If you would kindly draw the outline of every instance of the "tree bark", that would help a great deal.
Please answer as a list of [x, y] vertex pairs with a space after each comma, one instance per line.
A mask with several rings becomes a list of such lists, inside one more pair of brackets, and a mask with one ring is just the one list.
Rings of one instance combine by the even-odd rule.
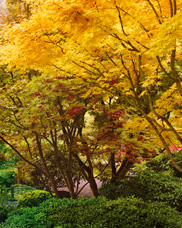
[[98, 192], [98, 187], [95, 179], [93, 173], [93, 169], [90, 169], [90, 167], [86, 166], [85, 163], [83, 163], [77, 154], [74, 154], [74, 156], [77, 161], [80, 168], [80, 170], [85, 178], [89, 183], [93, 196], [98, 197], [99, 193]]
[[120, 180], [124, 179], [127, 173], [133, 164], [133, 162], [128, 161], [128, 158], [125, 158], [123, 161], [122, 165], [120, 167], [116, 172], [115, 174], [113, 173], [112, 172], [112, 177], [110, 181], [112, 183], [114, 183]]

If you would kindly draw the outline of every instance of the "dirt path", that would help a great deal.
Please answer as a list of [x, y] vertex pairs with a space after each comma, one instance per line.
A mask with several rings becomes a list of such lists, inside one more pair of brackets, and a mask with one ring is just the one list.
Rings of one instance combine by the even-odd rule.
[[[87, 197], [88, 198], [92, 197], [92, 194], [89, 184], [87, 184], [80, 193], [79, 196]], [[80, 181], [79, 190], [88, 182], [83, 180], [82, 180]], [[102, 182], [101, 181], [97, 179], [96, 182], [99, 189], [102, 185]], [[68, 191], [68, 188], [66, 187], [58, 189], [61, 191]]]

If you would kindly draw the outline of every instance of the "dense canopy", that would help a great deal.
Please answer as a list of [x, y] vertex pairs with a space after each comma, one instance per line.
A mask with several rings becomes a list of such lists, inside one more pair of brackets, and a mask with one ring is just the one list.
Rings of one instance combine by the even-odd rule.
[[[61, 176], [74, 197], [73, 182], [69, 180], [79, 174], [72, 171], [76, 161], [77, 169], [82, 171], [82, 175], [89, 181], [90, 185], [94, 190], [94, 164], [102, 160], [103, 164], [112, 168], [111, 181], [124, 176], [133, 163], [152, 156], [160, 149], [167, 152], [174, 166], [180, 171], [182, 170], [176, 163], [171, 154], [170, 147], [181, 147], [182, 141], [181, 103], [182, 99], [181, 71], [182, 55], [181, 49], [182, 27], [182, 0], [132, 0], [126, 1], [110, 0], [27, 0], [19, 2], [19, 10], [14, 20], [5, 22], [1, 31], [0, 65], [2, 65], [0, 81], [0, 119], [1, 125], [0, 138], [19, 154], [21, 158], [36, 169], [42, 169], [42, 175], [49, 179], [55, 191], [54, 175]], [[52, 161], [60, 161], [56, 163], [57, 170], [51, 173]]]

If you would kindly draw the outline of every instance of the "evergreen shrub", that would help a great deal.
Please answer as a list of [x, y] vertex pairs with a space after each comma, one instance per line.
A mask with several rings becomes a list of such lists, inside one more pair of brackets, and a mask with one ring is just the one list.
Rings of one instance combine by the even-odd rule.
[[17, 227], [21, 228], [25, 227], [30, 228], [49, 228], [51, 224], [47, 219], [45, 214], [40, 211], [39, 207], [35, 207], [29, 208], [31, 207], [26, 207], [24, 208], [18, 208], [8, 214], [8, 218], [4, 224], [1, 225], [4, 227], [13, 228]]
[[10, 213], [8, 218], [4, 224], [4, 227], [12, 228], [19, 227], [40, 227], [49, 228], [53, 227], [66, 228], [100, 228], [98, 227], [107, 228], [155, 228], [182, 228], [182, 215], [174, 208], [172, 208], [165, 203], [161, 202], [145, 202], [141, 199], [133, 197], [125, 198], [119, 198], [116, 200], [108, 200], [102, 196], [97, 198], [83, 199], [60, 199], [52, 198], [41, 203], [39, 207], [25, 208], [20, 208]]
[[50, 193], [46, 191], [42, 190], [35, 190], [31, 192], [26, 192], [26, 193], [22, 195], [18, 201], [18, 206], [27, 207], [32, 207], [37, 206], [44, 201], [52, 197]]
[[125, 197], [134, 196], [140, 198], [141, 198], [145, 201], [160, 202], [165, 202], [170, 205], [170, 206], [175, 207], [180, 211], [182, 211], [182, 181], [180, 178], [174, 177], [170, 175], [158, 173], [156, 173], [150, 170], [146, 170], [144, 171], [138, 172], [136, 176], [132, 177], [131, 179], [116, 183], [117, 184], [107, 184], [103, 186], [100, 190], [100, 195], [105, 197], [109, 199], [116, 199], [119, 197]]

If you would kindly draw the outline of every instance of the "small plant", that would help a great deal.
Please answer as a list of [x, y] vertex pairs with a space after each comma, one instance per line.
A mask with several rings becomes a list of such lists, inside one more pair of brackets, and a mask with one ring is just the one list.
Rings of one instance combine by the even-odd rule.
[[42, 202], [52, 197], [50, 193], [46, 191], [42, 190], [35, 190], [31, 192], [28, 192], [22, 195], [18, 201], [18, 206], [27, 207], [32, 207], [37, 206]]

